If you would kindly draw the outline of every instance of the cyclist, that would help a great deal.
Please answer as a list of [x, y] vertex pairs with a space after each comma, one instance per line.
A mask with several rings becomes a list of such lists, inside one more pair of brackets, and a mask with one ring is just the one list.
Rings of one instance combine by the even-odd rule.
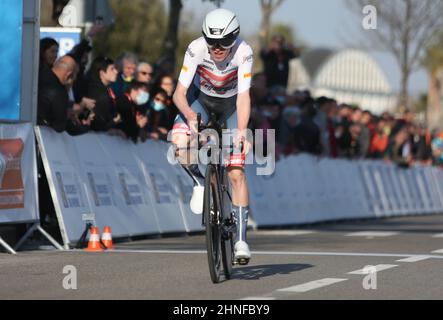
[[[235, 259], [248, 262], [251, 255], [246, 239], [247, 226], [249, 211], [249, 192], [244, 171], [245, 155], [250, 151], [250, 144], [246, 138], [246, 131], [250, 117], [251, 107], [250, 94], [253, 60], [253, 52], [251, 48], [244, 40], [239, 37], [240, 29], [240, 24], [235, 14], [225, 9], [216, 9], [208, 14], [204, 21], [202, 29], [203, 36], [191, 43], [187, 50], [176, 90], [173, 99], [180, 112], [176, 119], [172, 132], [172, 142], [179, 151], [187, 148], [191, 136], [197, 132], [197, 114], [201, 114], [203, 124], [208, 124], [210, 112], [216, 114], [219, 120], [226, 124], [228, 130], [235, 130], [234, 146], [239, 149], [242, 142], [244, 147], [242, 155], [233, 155], [227, 165], [229, 178], [232, 186], [233, 201], [232, 210], [237, 229], [234, 249]], [[194, 213], [201, 214], [203, 210], [203, 202], [204, 192], [203, 183], [204, 179], [198, 167], [196, 159], [192, 159], [187, 153], [179, 152], [178, 159], [182, 165], [193, 178], [195, 186], [191, 203], [191, 208]]]

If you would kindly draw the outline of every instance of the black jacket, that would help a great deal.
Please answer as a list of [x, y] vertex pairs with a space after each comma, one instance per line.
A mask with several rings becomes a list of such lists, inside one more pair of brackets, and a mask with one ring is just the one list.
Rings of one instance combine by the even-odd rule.
[[147, 106], [138, 106], [125, 95], [117, 98], [117, 111], [121, 116], [122, 122], [116, 127], [121, 130], [122, 130], [129, 139], [133, 140], [134, 143], [136, 143], [138, 139], [146, 130], [146, 128], [141, 130], [137, 124], [136, 117], [138, 113], [146, 115], [147, 113]]
[[113, 97], [110, 88], [106, 87], [98, 77], [92, 77], [89, 82], [87, 92], [87, 97], [92, 99], [96, 101], [96, 105], [94, 110], [95, 116], [93, 123], [91, 125], [91, 129], [95, 131], [108, 131], [116, 126], [113, 120], [117, 115], [116, 100], [115, 96]]
[[290, 50], [286, 49], [282, 49], [282, 52], [279, 54], [271, 50], [261, 50], [261, 57], [263, 61], [265, 73], [267, 80], [268, 87], [271, 88], [276, 85], [285, 87], [286, 88], [288, 84], [289, 70], [289, 61], [297, 56]]
[[73, 104], [69, 99], [68, 91], [59, 80], [50, 68], [41, 68], [39, 76], [38, 106], [37, 115], [37, 124], [52, 127], [55, 131], [60, 132], [66, 131], [71, 135], [78, 135], [86, 133], [89, 129], [89, 127], [80, 125], [68, 118], [68, 110], [72, 108]]

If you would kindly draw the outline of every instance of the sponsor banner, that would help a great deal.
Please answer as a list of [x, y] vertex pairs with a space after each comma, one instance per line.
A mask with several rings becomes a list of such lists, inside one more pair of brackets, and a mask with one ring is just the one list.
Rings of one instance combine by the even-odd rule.
[[31, 221], [38, 221], [37, 186], [36, 161], [34, 136], [31, 124], [0, 124], [0, 223], [32, 222]]

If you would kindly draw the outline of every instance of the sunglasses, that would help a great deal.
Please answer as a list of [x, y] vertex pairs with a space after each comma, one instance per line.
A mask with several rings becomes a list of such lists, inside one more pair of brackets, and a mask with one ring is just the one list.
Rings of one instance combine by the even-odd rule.
[[226, 50], [232, 48], [235, 44], [237, 38], [233, 33], [229, 36], [222, 39], [214, 39], [208, 38], [204, 33], [204, 37], [208, 46], [212, 49], [217, 49], [217, 48]]
[[153, 74], [153, 72], [148, 72], [142, 71], [139, 73], [145, 76], [148, 75], [152, 76]]

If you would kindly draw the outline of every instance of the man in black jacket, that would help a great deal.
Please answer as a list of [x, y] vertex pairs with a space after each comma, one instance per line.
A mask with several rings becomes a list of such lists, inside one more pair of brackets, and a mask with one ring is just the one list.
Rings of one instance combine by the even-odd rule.
[[66, 131], [71, 135], [79, 135], [87, 132], [91, 121], [94, 115], [91, 112], [84, 120], [79, 120], [78, 115], [86, 109], [92, 109], [95, 105], [95, 101], [85, 98], [78, 104], [73, 104], [69, 99], [68, 90], [73, 84], [77, 70], [77, 65], [74, 59], [68, 56], [65, 56], [56, 61], [52, 69], [47, 69], [41, 74], [39, 86], [37, 120], [38, 125], [43, 125], [52, 127], [55, 131], [60, 132]]
[[107, 131], [116, 127], [117, 124], [121, 122], [121, 118], [117, 111], [116, 103], [117, 103], [115, 94], [110, 87], [110, 84], [115, 82], [117, 78], [118, 72], [114, 65], [114, 61], [105, 57], [97, 57], [92, 64], [91, 70], [90, 70], [87, 94], [88, 97], [96, 101], [96, 105], [94, 110], [95, 114], [95, 118], [91, 125], [92, 130], [97, 131]]
[[275, 35], [272, 39], [270, 44], [268, 48], [262, 50], [260, 54], [263, 61], [265, 73], [267, 80], [267, 84], [269, 88], [280, 86], [286, 89], [288, 84], [289, 70], [289, 63], [292, 59], [297, 57], [299, 55], [296, 49], [289, 47], [285, 47], [285, 38], [281, 35]]

